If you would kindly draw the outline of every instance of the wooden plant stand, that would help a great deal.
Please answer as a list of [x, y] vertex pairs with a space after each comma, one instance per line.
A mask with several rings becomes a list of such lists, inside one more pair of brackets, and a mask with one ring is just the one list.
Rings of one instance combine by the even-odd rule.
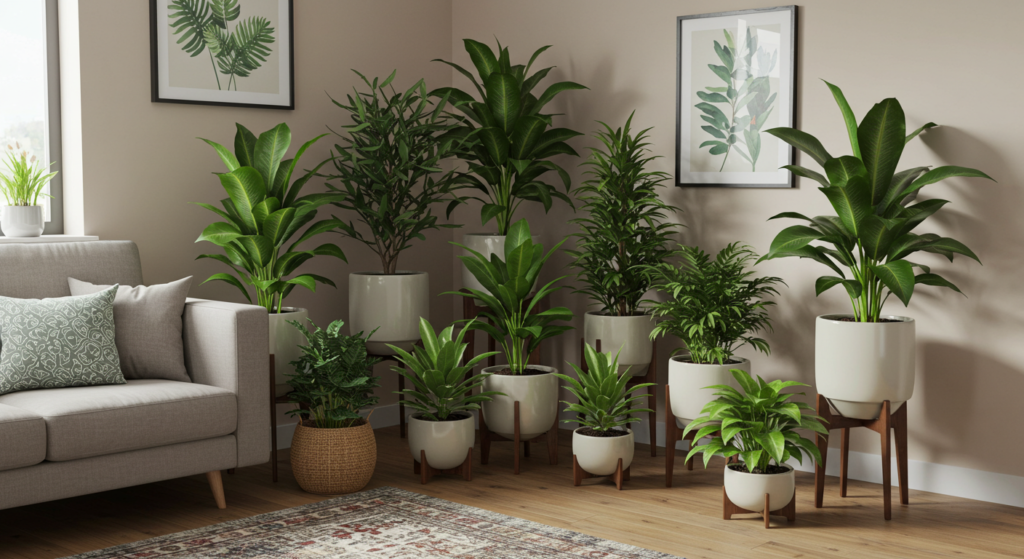
[[425, 450], [421, 450], [420, 457], [420, 461], [413, 460], [414, 464], [414, 473], [421, 476], [421, 484], [426, 484], [434, 475], [441, 474], [448, 474], [461, 475], [465, 481], [472, 481], [472, 460], [473, 450], [471, 446], [464, 462], [455, 468], [445, 469], [437, 469], [430, 466], [426, 459]]
[[[891, 520], [891, 452], [893, 435], [895, 440], [900, 501], [903, 505], [909, 504], [907, 417], [907, 402], [894, 412], [891, 408], [891, 402], [887, 400], [883, 402], [879, 418], [872, 420], [852, 419], [833, 413], [826, 397], [820, 394], [817, 397], [817, 414], [826, 420], [826, 429], [841, 429], [840, 496], [846, 498], [847, 492], [849, 445], [850, 427], [865, 427], [881, 434], [881, 452], [884, 519]], [[821, 461], [815, 468], [815, 508], [822, 508], [823, 502], [826, 463], [829, 435], [817, 437], [817, 445], [821, 455]]]
[[[657, 342], [653, 340], [652, 359], [644, 376], [633, 376], [627, 383], [627, 387], [645, 383], [654, 383], [655, 386], [648, 386], [647, 391], [650, 396], [650, 409], [652, 410], [649, 414], [649, 441], [651, 456], [657, 457], [656, 434], [656, 418], [657, 408], [656, 387], [657, 380], [656, 376], [657, 368]], [[581, 337], [580, 344], [580, 366], [583, 371], [589, 372], [585, 357], [585, 340]], [[595, 350], [600, 353], [602, 350], [602, 341], [597, 338]]]
[[618, 458], [617, 468], [615, 472], [611, 474], [603, 476], [599, 476], [585, 471], [579, 465], [575, 453], [573, 456], [573, 476], [574, 486], [581, 486], [582, 480], [597, 477], [610, 477], [615, 483], [618, 490], [622, 490], [623, 483], [629, 480], [630, 476], [630, 467], [623, 469], [623, 462], [622, 458]]
[[[665, 389], [665, 428], [666, 454], [665, 487], [672, 487], [673, 479], [675, 455], [675, 445], [678, 441], [683, 440], [690, 441], [691, 446], [695, 443], [694, 438], [697, 432], [696, 430], [688, 432], [684, 438], [681, 430], [677, 425], [676, 420], [671, 408], [670, 387], [667, 383]], [[693, 471], [693, 458], [691, 457], [685, 464], [687, 470]]]
[[480, 416], [481, 465], [487, 465], [489, 460], [489, 454], [491, 442], [498, 441], [510, 441], [514, 443], [514, 474], [518, 475], [520, 471], [520, 443], [523, 443], [523, 456], [530, 457], [530, 442], [540, 442], [546, 439], [548, 448], [549, 465], [558, 465], [558, 420], [557, 415], [551, 427], [547, 432], [528, 440], [521, 440], [520, 435], [520, 401], [514, 401], [514, 438], [510, 439], [489, 430], [482, 412]]
[[796, 505], [796, 498], [795, 494], [788, 504], [780, 509], [774, 510], [770, 509], [770, 496], [766, 492], [765, 497], [764, 511], [760, 512], [747, 510], [735, 505], [729, 498], [723, 485], [723, 520], [732, 520], [732, 515], [748, 513], [757, 514], [762, 514], [764, 522], [765, 529], [770, 528], [770, 513], [775, 513], [786, 518], [790, 522], [795, 521]]

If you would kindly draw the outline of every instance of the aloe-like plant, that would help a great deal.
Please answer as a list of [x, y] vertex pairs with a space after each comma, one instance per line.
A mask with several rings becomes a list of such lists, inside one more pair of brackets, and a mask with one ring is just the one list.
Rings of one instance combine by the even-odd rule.
[[523, 374], [527, 367], [528, 357], [544, 340], [558, 335], [574, 327], [552, 323], [571, 321], [574, 314], [566, 307], [557, 307], [534, 313], [537, 303], [561, 288], [553, 285], [565, 277], [558, 278], [544, 285], [531, 298], [530, 293], [537, 282], [542, 266], [565, 241], [560, 242], [545, 255], [543, 246], [532, 242], [529, 224], [524, 218], [512, 225], [505, 243], [503, 260], [496, 254], [489, 260], [481, 254], [457, 243], [451, 243], [472, 253], [459, 256], [467, 268], [487, 291], [472, 289], [445, 293], [475, 299], [485, 310], [479, 314], [488, 321], [476, 320], [469, 323], [467, 330], [483, 330], [500, 345], [513, 374]]
[[[472, 94], [453, 87], [436, 89], [432, 94], [447, 99], [458, 112], [451, 114], [461, 126], [451, 132], [451, 136], [469, 140], [458, 156], [469, 164], [469, 170], [477, 176], [471, 178], [472, 184], [484, 194], [485, 198], [472, 198], [482, 202], [481, 219], [483, 225], [495, 218], [499, 234], [506, 235], [513, 222], [515, 212], [523, 200], [540, 202], [548, 212], [555, 197], [573, 206], [568, 194], [572, 185], [567, 171], [549, 159], [560, 154], [579, 155], [564, 141], [581, 134], [568, 128], [552, 128], [554, 115], [542, 112], [547, 104], [563, 91], [587, 88], [579, 84], [566, 81], [552, 84], [538, 97], [531, 92], [553, 67], [541, 69], [531, 75], [530, 70], [539, 55], [551, 46], [546, 46], [535, 51], [527, 65], [511, 65], [509, 49], [498, 44], [499, 52], [497, 56], [486, 44], [464, 38], [464, 45], [477, 71], [478, 78], [457, 64], [441, 60], [434, 60], [450, 65], [471, 81], [480, 99], [474, 98]], [[554, 170], [562, 180], [565, 193], [544, 181], [544, 174]]]
[[743, 390], [743, 394], [728, 385], [715, 385], [704, 388], [716, 390], [717, 399], [705, 405], [700, 416], [688, 424], [684, 431], [684, 436], [696, 429], [695, 442], [709, 435], [715, 435], [709, 442], [692, 448], [687, 455], [686, 460], [701, 453], [706, 468], [714, 455], [730, 458], [738, 455], [750, 474], [772, 474], [771, 465], [780, 466], [795, 457], [801, 464], [805, 453], [819, 463], [822, 457], [815, 443], [799, 434], [798, 429], [809, 430], [819, 435], [827, 435], [827, 429], [823, 426], [821, 417], [803, 412], [814, 409], [807, 404], [789, 401], [794, 394], [781, 394], [782, 390], [795, 386], [809, 386], [800, 382], [775, 380], [767, 383], [758, 375], [756, 383], [748, 372], [732, 368], [731, 373]]
[[464, 328], [453, 338], [454, 324], [446, 328], [437, 336], [429, 322], [421, 316], [419, 324], [422, 345], [409, 352], [395, 346], [388, 345], [396, 354], [396, 358], [402, 366], [396, 366], [391, 369], [410, 381], [413, 388], [394, 392], [406, 397], [405, 405], [420, 412], [423, 419], [430, 421], [446, 421], [456, 413], [480, 409], [480, 403], [489, 401], [495, 396], [505, 394], [493, 391], [483, 391], [474, 395], [474, 391], [481, 387], [488, 374], [473, 374], [474, 365], [498, 352], [488, 352], [472, 357], [466, 364], [461, 363], [468, 344], [462, 342], [465, 334], [471, 330]]
[[[793, 173], [816, 181], [838, 215], [811, 218], [796, 212], [783, 212], [769, 219], [792, 218], [803, 220], [808, 224], [788, 227], [776, 236], [763, 260], [785, 257], [809, 258], [827, 266], [839, 275], [819, 277], [815, 285], [816, 295], [841, 284], [849, 296], [856, 320], [860, 322], [879, 322], [883, 304], [893, 293], [908, 307], [916, 285], [940, 286], [961, 292], [959, 288], [924, 265], [906, 259], [918, 251], [940, 254], [952, 262], [955, 254], [962, 254], [981, 263], [976, 254], [960, 241], [930, 233], [918, 234], [911, 232], [946, 204], [948, 200], [934, 199], [915, 202], [921, 188], [952, 177], [977, 177], [994, 180], [979, 170], [959, 166], [917, 167], [896, 171], [904, 146], [924, 131], [937, 125], [930, 122], [907, 135], [904, 112], [898, 100], [890, 98], [875, 104], [859, 124], [841, 89], [826, 82], [843, 115], [853, 154], [835, 157], [829, 154], [818, 140], [806, 132], [790, 128], [776, 128], [765, 131], [799, 149], [824, 168], [825, 175], [800, 166], [785, 166]], [[827, 246], [810, 245], [818, 240]], [[848, 278], [839, 265], [850, 271]], [[914, 268], [920, 269], [922, 273], [915, 275]]]
[[647, 166], [658, 156], [649, 156], [647, 137], [650, 127], [634, 135], [631, 129], [632, 113], [622, 128], [614, 129], [600, 122], [604, 129], [595, 134], [605, 148], [592, 148], [592, 154], [586, 164], [591, 177], [576, 191], [588, 216], [572, 220], [582, 231], [576, 234], [576, 249], [567, 251], [574, 259], [573, 265], [578, 270], [577, 279], [584, 287], [574, 292], [584, 294], [601, 307], [600, 312], [618, 316], [629, 316], [637, 314], [643, 296], [651, 288], [651, 279], [643, 270], [643, 266], [655, 265], [663, 261], [671, 252], [667, 244], [676, 224], [664, 222], [666, 215], [677, 210], [660, 200], [657, 190], [669, 177], [668, 173], [647, 170]]
[[8, 145], [5, 162], [6, 171], [0, 171], [0, 192], [11, 206], [37, 206], [39, 197], [53, 197], [41, 191], [58, 172], [43, 174], [49, 166], [43, 166], [34, 155], [29, 156], [27, 150], [22, 150], [20, 143], [16, 142], [14, 147]]
[[626, 385], [632, 378], [627, 372], [620, 375], [618, 371], [618, 356], [610, 352], [599, 353], [587, 343], [584, 349], [586, 363], [590, 372], [585, 372], [576, 364], [570, 363], [579, 379], [558, 373], [554, 375], [567, 382], [566, 388], [578, 398], [578, 403], [563, 401], [567, 406], [565, 411], [578, 414], [576, 419], [561, 421], [565, 423], [576, 423], [603, 433], [642, 420], [630, 414], [649, 413], [651, 409], [631, 409], [634, 404], [640, 402], [651, 394], [632, 396], [634, 392], [654, 385], [653, 383], [639, 384], [630, 387]]
[[292, 183], [291, 178], [304, 152], [326, 133], [303, 144], [292, 159], [283, 160], [291, 141], [291, 130], [283, 123], [257, 136], [238, 123], [234, 144], [235, 154], [218, 143], [202, 139], [216, 150], [229, 172], [216, 174], [229, 197], [221, 200], [222, 209], [202, 202], [198, 205], [218, 215], [222, 220], [207, 226], [196, 242], [208, 241], [222, 248], [225, 254], [202, 254], [197, 259], [214, 259], [230, 267], [234, 273], [216, 273], [203, 282], [223, 281], [237, 287], [248, 301], [253, 302], [245, 286], [254, 287], [257, 304], [272, 312], [281, 312], [285, 299], [297, 284], [315, 292], [317, 282], [335, 286], [330, 279], [315, 274], [305, 273], [289, 278], [300, 266], [315, 256], [330, 256], [346, 260], [343, 251], [335, 244], [323, 244], [311, 250], [299, 250], [300, 245], [321, 234], [339, 228], [343, 222], [333, 218], [310, 223], [316, 218], [318, 208], [341, 200], [343, 195], [332, 193], [301, 194], [303, 188], [325, 162], [306, 172]]

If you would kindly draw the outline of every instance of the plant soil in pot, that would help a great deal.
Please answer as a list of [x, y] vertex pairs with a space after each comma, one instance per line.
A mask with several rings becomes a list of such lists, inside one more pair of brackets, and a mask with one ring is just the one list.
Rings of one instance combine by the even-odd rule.
[[670, 399], [672, 412], [682, 426], [700, 415], [705, 405], [716, 399], [715, 390], [706, 387], [717, 385], [729, 385], [736, 389], [740, 388], [730, 371], [735, 368], [751, 373], [751, 363], [747, 358], [729, 358], [725, 364], [712, 363], [708, 364], [693, 363], [687, 355], [679, 355], [669, 359], [669, 373]]
[[586, 344], [596, 348], [599, 339], [602, 351], [618, 352], [619, 373], [623, 374], [628, 370], [632, 376], [644, 376], [652, 359], [653, 346], [651, 335], [656, 325], [652, 315], [643, 313], [627, 316], [619, 316], [594, 312], [587, 312], [584, 317], [584, 340]]
[[295, 374], [295, 368], [291, 363], [299, 359], [302, 355], [301, 346], [305, 345], [306, 339], [302, 332], [289, 321], [294, 321], [305, 324], [308, 320], [308, 311], [302, 308], [284, 307], [280, 313], [272, 312], [268, 314], [269, 326], [269, 352], [274, 356], [275, 388], [277, 397], [286, 394], [290, 389], [288, 382], [289, 378]]
[[514, 402], [519, 401], [519, 424], [520, 440], [529, 440], [549, 431], [557, 420], [558, 408], [559, 380], [555, 375], [558, 369], [537, 365], [528, 365], [524, 374], [499, 374], [509, 369], [509, 364], [483, 368], [483, 373], [489, 375], [484, 379], [483, 386], [484, 391], [502, 393], [481, 404], [483, 417], [489, 430], [509, 439], [513, 439], [515, 431], [514, 412]]
[[406, 272], [400, 271], [394, 274], [383, 274], [379, 272], [357, 272], [349, 275], [349, 325], [351, 333], [364, 332], [368, 335], [373, 332], [367, 342], [368, 351], [376, 355], [393, 355], [395, 351], [388, 346], [393, 345], [409, 351], [419, 338], [419, 321], [421, 317], [428, 317], [430, 296], [429, 275], [425, 272]]
[[293, 473], [302, 490], [312, 493], [327, 495], [352, 493], [361, 490], [370, 481], [375, 468], [377, 452], [373, 428], [364, 420], [358, 426], [343, 428], [315, 428], [309, 420], [297, 425], [293, 438], [290, 456]]

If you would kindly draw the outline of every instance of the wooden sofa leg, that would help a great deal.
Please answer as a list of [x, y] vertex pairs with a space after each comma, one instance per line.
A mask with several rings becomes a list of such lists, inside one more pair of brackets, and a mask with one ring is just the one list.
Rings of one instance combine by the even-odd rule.
[[226, 509], [226, 504], [221, 473], [218, 469], [217, 471], [206, 472], [206, 476], [218, 508], [221, 509]]

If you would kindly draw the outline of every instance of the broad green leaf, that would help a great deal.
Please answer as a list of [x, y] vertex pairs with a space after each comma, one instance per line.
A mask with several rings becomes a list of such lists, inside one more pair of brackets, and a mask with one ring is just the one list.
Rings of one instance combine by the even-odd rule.
[[262, 176], [257, 170], [251, 167], [241, 167], [231, 172], [218, 175], [222, 184], [234, 206], [240, 220], [248, 229], [248, 233], [255, 233], [257, 229], [257, 224], [253, 214], [254, 208], [266, 198], [265, 186]]
[[519, 116], [521, 103], [519, 92], [519, 85], [516, 79], [511, 74], [500, 72], [489, 74], [484, 83], [487, 94], [486, 103], [499, 126], [505, 133], [511, 133]]
[[230, 173], [231, 172], [240, 167], [238, 159], [223, 146], [221, 144], [202, 138], [198, 138], [214, 148]]
[[859, 236], [862, 222], [873, 210], [870, 192], [870, 187], [865, 179], [855, 176], [850, 179], [846, 186], [841, 188], [832, 186], [820, 189], [827, 197], [836, 211], [842, 223], [853, 236]]
[[822, 145], [819, 140], [807, 133], [796, 129], [783, 127], [766, 130], [765, 132], [772, 135], [793, 146], [810, 156], [816, 162], [820, 165], [824, 166], [826, 161], [833, 159], [828, 153]]
[[843, 156], [827, 161], [824, 166], [831, 186], [840, 187], [845, 187], [852, 177], [858, 177], [867, 178], [867, 172], [861, 160], [852, 156]]
[[547, 124], [545, 120], [539, 117], [533, 116], [528, 116], [518, 121], [511, 136], [510, 157], [517, 160], [523, 160], [528, 158], [541, 139], [545, 131]]
[[925, 273], [916, 276], [915, 280], [915, 284], [945, 287], [949, 288], [959, 293], [963, 294], [963, 292], [955, 285], [939, 275], [930, 273]]
[[207, 241], [219, 246], [224, 246], [238, 238], [243, 236], [240, 230], [232, 224], [220, 222], [215, 222], [206, 227], [196, 242]]
[[933, 122], [929, 122], [917, 129], [906, 137], [905, 143], [909, 143], [913, 139], [925, 130], [939, 126]]
[[560, 82], [550, 85], [539, 98], [534, 109], [539, 111], [559, 93], [569, 90], [573, 90], [590, 89], [582, 85], [572, 82]]
[[781, 168], [788, 169], [796, 175], [814, 180], [824, 187], [830, 186], [828, 180], [821, 174], [801, 166], [793, 165], [786, 165]]
[[255, 167], [255, 159], [254, 155], [257, 139], [253, 133], [240, 124], [236, 124], [236, 133], [234, 141], [235, 154], [241, 167]]
[[291, 138], [291, 132], [286, 124], [282, 123], [270, 130], [261, 134], [256, 142], [254, 154], [255, 160], [255, 167], [263, 177], [264, 185], [273, 186], [280, 163], [290, 144]]
[[235, 242], [244, 249], [247, 256], [258, 266], [262, 267], [270, 265], [274, 254], [274, 247], [271, 241], [265, 237], [260, 235], [241, 236]]
[[857, 135], [865, 168], [867, 172], [871, 204], [875, 205], [881, 202], [891, 182], [905, 145], [906, 127], [904, 111], [895, 97], [878, 102], [866, 115], [859, 126]]
[[842, 113], [849, 137], [853, 155], [857, 159], [861, 159], [861, 152], [858, 137], [858, 130], [856, 118], [849, 104], [840, 88], [826, 81], [826, 83], [833, 95]]
[[907, 306], [912, 296], [916, 279], [913, 272], [913, 267], [909, 262], [898, 260], [881, 265], [870, 266], [871, 271], [881, 280], [883, 284]]
[[494, 164], [498, 166], [503, 166], [507, 162], [510, 146], [508, 140], [504, 132], [500, 128], [494, 127], [485, 127], [478, 130], [478, 136], [483, 144]]
[[212, 281], [223, 281], [236, 287], [245, 297], [248, 302], [252, 304], [252, 300], [245, 287], [236, 277], [226, 273], [218, 273], [211, 276], [204, 281], [203, 284]]
[[796, 225], [787, 228], [780, 232], [771, 243], [769, 254], [765, 257], [771, 259], [773, 254], [793, 251], [805, 246], [811, 242], [820, 239], [823, 235], [818, 231], [810, 227], [802, 225]]
[[902, 192], [900, 198], [915, 192], [925, 186], [953, 177], [973, 177], [984, 178], [995, 181], [990, 176], [978, 170], [970, 168], [955, 166], [941, 166], [925, 173], [919, 177]]
[[464, 39], [465, 50], [469, 53], [471, 60], [476, 68], [482, 81], [486, 82], [487, 78], [498, 69], [498, 62], [493, 52], [487, 45], [471, 39]]

